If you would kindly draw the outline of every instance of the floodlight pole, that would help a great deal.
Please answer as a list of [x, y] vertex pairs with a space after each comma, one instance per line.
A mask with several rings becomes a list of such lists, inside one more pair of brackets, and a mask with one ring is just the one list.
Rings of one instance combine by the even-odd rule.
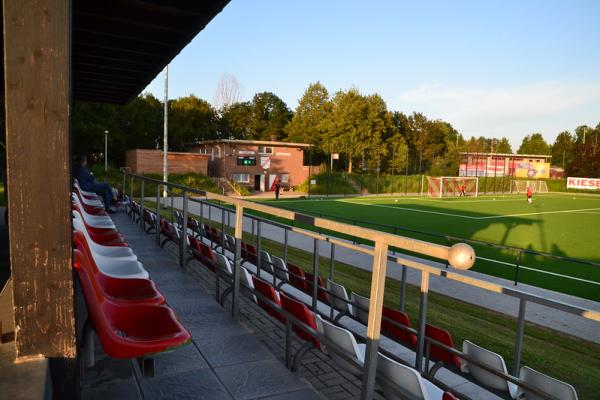
[[[168, 114], [168, 64], [164, 70], [164, 78], [165, 76], [164, 85], [164, 121], [163, 144], [163, 181], [167, 183], [168, 177]], [[163, 185], [163, 198], [167, 198], [167, 187]]]
[[109, 131], [107, 130], [105, 130], [105, 150], [104, 154], [105, 172], [105, 176], [107, 172], [108, 160], [108, 151], [107, 140]]

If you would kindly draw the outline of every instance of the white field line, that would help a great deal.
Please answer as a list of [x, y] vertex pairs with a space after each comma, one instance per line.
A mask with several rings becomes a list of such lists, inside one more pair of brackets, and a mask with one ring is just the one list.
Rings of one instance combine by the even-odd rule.
[[550, 214], [565, 213], [572, 213], [589, 211], [593, 211], [600, 210], [600, 208], [590, 208], [586, 209], [576, 209], [570, 210], [550, 211], [544, 212], [526, 213], [516, 214], [500, 215], [494, 216], [476, 217], [476, 219], [489, 219], [509, 217], [527, 216], [536, 215]]
[[[524, 265], [519, 265], [519, 269], [520, 268], [537, 272], [547, 274], [564, 278], [579, 281], [596, 285], [600, 285], [600, 282], [575, 277], [542, 270], [530, 267], [522, 266]], [[516, 267], [516, 264], [487, 258], [483, 257], [477, 256], [477, 259], [480, 259], [488, 261], [513, 267]]]
[[357, 202], [353, 201], [341, 200], [339, 201], [355, 204], [367, 206], [377, 207], [388, 208], [396, 210], [402, 210], [422, 213], [426, 213], [439, 215], [450, 216], [469, 219], [480, 219], [480, 217], [475, 217], [458, 214], [439, 212], [426, 210], [422, 210], [404, 207], [395, 206], [389, 205], [373, 204]]

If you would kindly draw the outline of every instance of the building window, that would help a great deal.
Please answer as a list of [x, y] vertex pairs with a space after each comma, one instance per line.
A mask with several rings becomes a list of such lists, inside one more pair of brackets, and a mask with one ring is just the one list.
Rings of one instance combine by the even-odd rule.
[[281, 183], [285, 184], [289, 183], [289, 174], [282, 174], [281, 173], [280, 178]]
[[211, 154], [211, 153], [208, 148], [204, 147], [198, 150], [198, 153], [203, 154], [207, 154], [205, 155]]
[[273, 147], [261, 146], [259, 146], [258, 149], [258, 153], [261, 154], [272, 154], [273, 152]]
[[250, 179], [250, 175], [246, 173], [240, 173], [236, 174], [232, 174], [232, 180], [239, 183], [249, 183]]

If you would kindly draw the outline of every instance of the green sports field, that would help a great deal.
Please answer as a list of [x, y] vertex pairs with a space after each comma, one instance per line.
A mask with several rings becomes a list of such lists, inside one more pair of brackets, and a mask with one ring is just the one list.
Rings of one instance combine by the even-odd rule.
[[[314, 215], [319, 215], [359, 225], [447, 245], [465, 239], [492, 243], [560, 256], [579, 259], [600, 264], [600, 196], [560, 194], [535, 194], [532, 205], [527, 203], [524, 195], [490, 196], [466, 198], [435, 199], [424, 197], [366, 197], [283, 200], [269, 204]], [[514, 249], [504, 249], [471, 242], [479, 258], [472, 269], [488, 274], [600, 301], [600, 265], [593, 265], [545, 256], [534, 255]]]

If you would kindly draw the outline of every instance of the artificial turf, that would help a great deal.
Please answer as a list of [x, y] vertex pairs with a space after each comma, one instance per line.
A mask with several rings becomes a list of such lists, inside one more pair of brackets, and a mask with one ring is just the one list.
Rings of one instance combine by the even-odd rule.
[[551, 193], [535, 195], [532, 204], [527, 203], [524, 195], [491, 196], [459, 198], [435, 199], [424, 197], [367, 197], [304, 199], [271, 201], [270, 205], [299, 211], [424, 240], [447, 245], [466, 239], [502, 245], [507, 248], [499, 248], [477, 243], [471, 243], [478, 257], [473, 270], [594, 300], [600, 302], [600, 266], [519, 251], [517, 248], [600, 264], [600, 196], [587, 196]]

